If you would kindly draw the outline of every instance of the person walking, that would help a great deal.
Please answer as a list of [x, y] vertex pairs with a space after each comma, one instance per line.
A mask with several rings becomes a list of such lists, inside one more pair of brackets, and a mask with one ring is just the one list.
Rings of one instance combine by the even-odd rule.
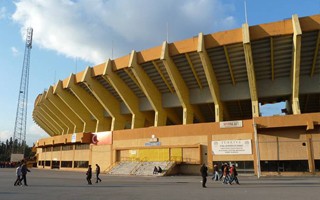
[[224, 162], [221, 166], [221, 173], [219, 179], [221, 181], [223, 177], [224, 173], [224, 169], [226, 164]]
[[236, 183], [236, 184], [240, 184], [237, 177], [238, 174], [236, 168], [234, 164], [233, 164], [231, 168], [230, 169], [230, 177], [229, 184], [231, 185], [234, 180]]
[[92, 185], [91, 179], [92, 177], [92, 169], [90, 164], [88, 167], [88, 169], [86, 173], [86, 179], [89, 185]]
[[205, 188], [206, 188], [207, 176], [208, 175], [207, 172], [208, 169], [206, 165], [204, 164], [203, 164], [200, 169], [201, 174], [202, 178], [202, 187]]
[[97, 163], [96, 166], [96, 182], [97, 184], [99, 180], [101, 182], [102, 181], [99, 177], [100, 171], [100, 167]]
[[14, 182], [14, 186], [20, 185], [19, 186], [21, 185], [21, 181], [20, 181], [22, 173], [21, 172], [21, 163], [18, 163], [18, 167], [16, 169], [16, 181]]
[[229, 174], [229, 167], [227, 163], [226, 163], [224, 167], [223, 174], [223, 184], [227, 184], [229, 181], [229, 177], [230, 179]]
[[28, 186], [27, 181], [27, 172], [31, 172], [27, 167], [26, 162], [23, 162], [22, 166], [21, 167], [21, 171], [22, 179], [21, 177], [20, 181], [21, 183], [23, 179], [24, 186]]
[[219, 180], [219, 169], [217, 164], [214, 164], [213, 168], [214, 172], [213, 171], [214, 175], [212, 178], [212, 180], [217, 181]]

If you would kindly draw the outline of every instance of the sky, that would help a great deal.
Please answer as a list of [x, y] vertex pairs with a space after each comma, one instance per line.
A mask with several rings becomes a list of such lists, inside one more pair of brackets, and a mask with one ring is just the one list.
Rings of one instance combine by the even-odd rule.
[[[0, 141], [4, 141], [13, 136], [22, 66], [25, 46], [25, 34], [27, 27], [33, 27], [33, 44], [31, 52], [27, 126], [26, 141], [29, 146], [33, 145], [38, 139], [49, 136], [37, 125], [33, 122], [32, 115], [35, 98], [41, 93], [59, 80], [64, 80], [72, 73], [83, 71], [87, 66], [94, 66], [102, 63], [109, 59], [115, 59], [127, 55], [133, 50], [139, 51], [160, 45], [166, 40], [173, 42], [189, 38], [197, 35], [201, 32], [207, 34], [241, 27], [245, 20], [245, 3], [247, 12], [247, 19], [249, 26], [288, 19], [294, 14], [298, 14], [299, 17], [320, 14], [320, 0], [224, 0], [74, 0], [0, 0], [0, 121]], [[264, 106], [261, 111], [264, 116], [280, 114], [285, 105], [281, 104], [277, 106], [271, 105]]]

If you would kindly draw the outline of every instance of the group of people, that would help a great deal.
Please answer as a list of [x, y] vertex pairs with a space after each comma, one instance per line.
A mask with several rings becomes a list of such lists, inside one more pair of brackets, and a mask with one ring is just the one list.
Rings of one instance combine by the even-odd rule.
[[[225, 163], [221, 165], [221, 173], [217, 164], [214, 164], [213, 169], [213, 175], [212, 180], [217, 181], [223, 181], [223, 184], [227, 184], [232, 185], [233, 182], [237, 183], [235, 184], [240, 184], [237, 175], [238, 177], [238, 173], [236, 169], [236, 167], [233, 163], [230, 167], [228, 163]], [[206, 185], [208, 173], [208, 169], [206, 165], [204, 164], [203, 164], [200, 169], [201, 174], [202, 178], [202, 187], [206, 188]]]
[[16, 169], [16, 181], [14, 182], [14, 186], [22, 186], [22, 180], [24, 184], [24, 186], [28, 186], [27, 181], [27, 172], [31, 172], [30, 171], [27, 167], [27, 164], [24, 162], [20, 163], [18, 163], [18, 167]]
[[[238, 174], [235, 166], [233, 163], [230, 167], [228, 163], [225, 163], [221, 165], [221, 171], [219, 171], [219, 168], [217, 164], [214, 164], [213, 169], [213, 175], [212, 180], [217, 181], [223, 181], [223, 184], [230, 184], [230, 185], [235, 181], [236, 184], [240, 184], [238, 178], [237, 179]], [[24, 186], [28, 186], [27, 181], [27, 177], [26, 179], [27, 172], [30, 172], [25, 162], [20, 162], [22, 163], [18, 163], [18, 167], [16, 169], [16, 181], [14, 182], [14, 186], [22, 186], [22, 180], [24, 184]], [[200, 169], [201, 174], [202, 178], [202, 187], [206, 188], [207, 177], [208, 175], [208, 170], [207, 165], [203, 164]], [[86, 179], [89, 185], [92, 185], [91, 178], [92, 180], [92, 168], [90, 164], [86, 173]], [[96, 171], [95, 169], [96, 177], [96, 183], [103, 181], [99, 178], [100, 173], [100, 167], [97, 163], [96, 166]], [[157, 168], [155, 165], [154, 169], [153, 174], [156, 174], [164, 172], [160, 166]]]
[[[238, 178], [237, 179], [238, 173], [234, 164], [233, 163], [230, 167], [228, 163], [224, 163], [221, 167], [221, 173], [219, 179], [220, 180], [223, 180], [223, 184], [230, 184], [230, 186], [233, 182], [233, 181], [237, 183], [235, 184], [240, 184]], [[214, 171], [216, 171], [219, 175], [219, 170], [217, 164], [216, 166], [216, 170], [214, 166]], [[219, 180], [215, 178], [217, 177], [213, 177], [214, 180], [217, 181]]]
[[153, 175], [154, 174], [162, 173], [163, 171], [161, 167], [159, 165], [158, 168], [155, 166], [153, 171]]
[[[89, 185], [92, 185], [91, 179], [92, 177], [92, 168], [90, 164], [88, 167], [88, 169], [86, 173], [86, 179]], [[95, 183], [101, 182], [102, 181], [99, 176], [100, 174], [100, 167], [97, 163], [96, 165], [96, 172], [95, 170], [96, 174], [96, 181]]]

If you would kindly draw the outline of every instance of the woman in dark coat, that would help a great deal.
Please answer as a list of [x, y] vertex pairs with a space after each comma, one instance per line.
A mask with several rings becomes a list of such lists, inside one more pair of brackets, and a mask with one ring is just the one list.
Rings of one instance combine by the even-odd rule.
[[88, 182], [89, 186], [90, 185], [92, 184], [91, 180], [92, 176], [92, 169], [90, 164], [88, 167], [88, 169], [86, 173], [87, 177], [86, 178]]

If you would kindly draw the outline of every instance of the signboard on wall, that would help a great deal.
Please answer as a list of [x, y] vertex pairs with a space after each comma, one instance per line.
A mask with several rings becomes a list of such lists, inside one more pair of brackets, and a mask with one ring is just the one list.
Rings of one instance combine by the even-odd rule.
[[112, 144], [112, 131], [106, 131], [104, 132], [98, 132], [93, 134], [92, 137], [92, 143], [98, 145], [107, 145]]
[[219, 141], [212, 141], [212, 151], [214, 155], [235, 155], [248, 154], [252, 154], [252, 149], [251, 140], [221, 140]]
[[145, 146], [159, 146], [162, 144], [159, 142], [149, 142], [145, 143]]
[[76, 133], [73, 133], [71, 139], [71, 143], [75, 143], [76, 141]]
[[243, 126], [243, 125], [241, 120], [236, 120], [238, 121], [225, 121], [218, 123], [220, 124], [220, 128], [238, 128]]

